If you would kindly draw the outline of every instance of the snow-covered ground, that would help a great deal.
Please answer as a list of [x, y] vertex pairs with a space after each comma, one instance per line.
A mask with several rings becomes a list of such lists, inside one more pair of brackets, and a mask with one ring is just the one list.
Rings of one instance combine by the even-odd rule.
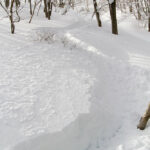
[[74, 12], [70, 12], [64, 16], [53, 13], [53, 17], [51, 21], [47, 21], [44, 19], [35, 18], [30, 26], [25, 19], [16, 25], [16, 34], [12, 36], [9, 32], [9, 23], [7, 19], [0, 20], [0, 150], [150, 150], [150, 131], [149, 124], [145, 131], [140, 131], [135, 128], [139, 120], [146, 108], [149, 102], [150, 92], [150, 34], [143, 29], [140, 29], [132, 17], [126, 18], [119, 17], [119, 36], [111, 35], [110, 25], [107, 19], [103, 18], [104, 22], [102, 28], [98, 28], [95, 21], [90, 18], [92, 16], [83, 16]]

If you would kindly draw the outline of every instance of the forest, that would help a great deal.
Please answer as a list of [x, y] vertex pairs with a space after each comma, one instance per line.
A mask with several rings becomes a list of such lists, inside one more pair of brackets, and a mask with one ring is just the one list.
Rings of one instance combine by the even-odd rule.
[[150, 116], [150, 0], [0, 0], [0, 150], [150, 150], [150, 124], [149, 120]]
[[[85, 1], [79, 0], [64, 0], [66, 1], [60, 0], [32, 0], [26, 0], [22, 2], [21, 0], [2, 0], [0, 1], [1, 9], [3, 9], [6, 13], [6, 14], [10, 21], [11, 27], [11, 33], [13, 34], [15, 30], [15, 22], [19, 22], [21, 19], [20, 13], [24, 8], [25, 4], [28, 3], [29, 7], [30, 16], [29, 23], [31, 23], [33, 17], [34, 17], [36, 10], [37, 12], [37, 16], [41, 8], [42, 10], [48, 20], [52, 19], [51, 18], [53, 8], [53, 6], [55, 10], [58, 6], [59, 7], [65, 8], [64, 13], [64, 14], [67, 13], [68, 9], [73, 9], [77, 6], [84, 3], [87, 12], [88, 10], [89, 12], [89, 0], [83, 0]], [[116, 12], [116, 8], [122, 11], [120, 12], [133, 14], [137, 20], [142, 21], [145, 27], [147, 27], [149, 32], [150, 32], [150, 4], [149, 0], [102, 0], [97, 2], [97, 0], [93, 0], [93, 4], [94, 8], [92, 16], [96, 16], [98, 26], [101, 27], [102, 25], [101, 17], [101, 13], [104, 11], [108, 11], [108, 6], [109, 8], [110, 16], [112, 27], [112, 33], [114, 34], [118, 34], [117, 19]], [[43, 6], [42, 8], [40, 7]]]

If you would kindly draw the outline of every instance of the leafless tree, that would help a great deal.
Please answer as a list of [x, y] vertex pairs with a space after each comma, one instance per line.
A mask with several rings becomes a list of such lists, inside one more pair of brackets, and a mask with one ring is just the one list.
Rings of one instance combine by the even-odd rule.
[[118, 34], [117, 20], [116, 13], [116, 0], [111, 1], [113, 2], [109, 2], [109, 6], [111, 19], [112, 29], [112, 33], [114, 34]]
[[97, 3], [96, 0], [93, 0], [94, 10], [94, 14], [96, 14], [96, 16], [97, 22], [99, 27], [103, 26], [102, 25], [99, 12], [98, 9]]
[[[9, 5], [7, 4], [6, 7], [3, 5], [2, 1], [0, 1], [0, 4], [3, 9], [6, 13], [8, 15], [10, 22], [10, 25], [11, 25], [11, 33], [14, 34], [15, 31], [15, 25], [14, 22], [16, 22], [14, 21], [14, 12], [13, 13], [14, 3], [15, 3], [15, 0], [12, 0], [10, 1], [10, 9], [9, 9]], [[7, 3], [9, 3], [7, 2]]]
[[144, 117], [141, 117], [140, 121], [137, 127], [138, 128], [141, 130], [144, 130], [150, 117], [150, 104], [149, 104], [147, 109], [144, 115], [142, 116]]

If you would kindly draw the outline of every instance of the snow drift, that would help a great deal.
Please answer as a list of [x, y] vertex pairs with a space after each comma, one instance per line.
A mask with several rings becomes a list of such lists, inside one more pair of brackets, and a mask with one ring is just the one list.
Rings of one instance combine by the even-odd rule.
[[[81, 114], [71, 123], [66, 127], [60, 131], [55, 133], [47, 133], [31, 139], [21, 143], [15, 146], [12, 150], [60, 150], [58, 149], [67, 150], [93, 150], [98, 149], [103, 150], [104, 148], [112, 150], [116, 149], [120, 150], [121, 144], [127, 146], [124, 142], [125, 138], [134, 137], [136, 129], [136, 124], [139, 117], [139, 112], [141, 112], [141, 101], [143, 98], [143, 93], [147, 87], [145, 86], [147, 81], [146, 79], [143, 79], [143, 74], [150, 74], [142, 69], [130, 67], [129, 65], [126, 65], [121, 62], [112, 59], [100, 58], [94, 55], [91, 62], [94, 64], [90, 64], [88, 69], [90, 70], [90, 76], [95, 78], [94, 85], [92, 85], [89, 92], [90, 96], [90, 108], [89, 113], [85, 114]], [[84, 58], [84, 63], [86, 61]], [[111, 142], [111, 145], [108, 144]], [[147, 99], [147, 97], [144, 98]]]

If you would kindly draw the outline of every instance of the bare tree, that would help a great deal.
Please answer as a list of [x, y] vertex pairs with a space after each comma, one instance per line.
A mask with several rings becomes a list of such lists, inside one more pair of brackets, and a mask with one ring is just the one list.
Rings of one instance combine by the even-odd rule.
[[141, 117], [140, 121], [137, 127], [138, 128], [141, 130], [144, 130], [150, 117], [150, 104], [149, 104], [147, 109], [144, 115], [142, 116], [144, 117]]
[[15, 30], [14, 20], [13, 15], [13, 8], [15, 0], [11, 0], [10, 12], [9, 19], [10, 17], [11, 27], [11, 33], [14, 34]]
[[9, 0], [5, 0], [5, 4], [6, 8], [8, 8], [10, 4], [10, 1]]
[[150, 0], [149, 0], [148, 7], [148, 30], [150, 33]]
[[48, 7], [47, 14], [47, 18], [50, 20], [52, 12], [52, 6], [53, 4], [51, 0], [48, 0], [47, 7]]
[[30, 9], [30, 14], [31, 16], [33, 12], [32, 11], [32, 4], [31, 0], [28, 0]]
[[102, 25], [99, 13], [97, 4], [96, 0], [93, 0], [94, 10], [94, 14], [96, 14], [96, 16], [97, 22], [99, 27], [103, 26]]
[[111, 19], [112, 29], [112, 33], [114, 34], [118, 34], [117, 20], [116, 13], [116, 0], [112, 0], [111, 3], [109, 0], [109, 6]]
[[124, 13], [128, 12], [129, 9], [129, 13], [133, 14], [134, 15], [136, 19], [140, 21], [140, 24], [143, 24], [143, 27], [148, 27], [148, 31], [150, 31], [150, 18], [149, 20], [150, 16], [149, 18], [150, 14], [150, 0], [117, 0], [117, 5], [120, 10]]
[[11, 27], [11, 33], [14, 34], [15, 30], [15, 26], [14, 21], [15, 23], [13, 15], [13, 9], [15, 1], [16, 0], [11, 0], [10, 7], [10, 9], [8, 9], [8, 5], [5, 6], [7, 6], [6, 8], [0, 0], [0, 4], [1, 6], [7, 14], [9, 18]]
[[32, 13], [29, 21], [30, 24], [32, 20], [35, 13], [36, 8], [41, 2], [42, 4], [42, 0], [36, 1], [38, 0], [35, 0], [34, 2], [34, 6], [32, 11], [31, 9]]
[[44, 0], [44, 10], [45, 16], [47, 19], [48, 15], [47, 4], [47, 0]]

